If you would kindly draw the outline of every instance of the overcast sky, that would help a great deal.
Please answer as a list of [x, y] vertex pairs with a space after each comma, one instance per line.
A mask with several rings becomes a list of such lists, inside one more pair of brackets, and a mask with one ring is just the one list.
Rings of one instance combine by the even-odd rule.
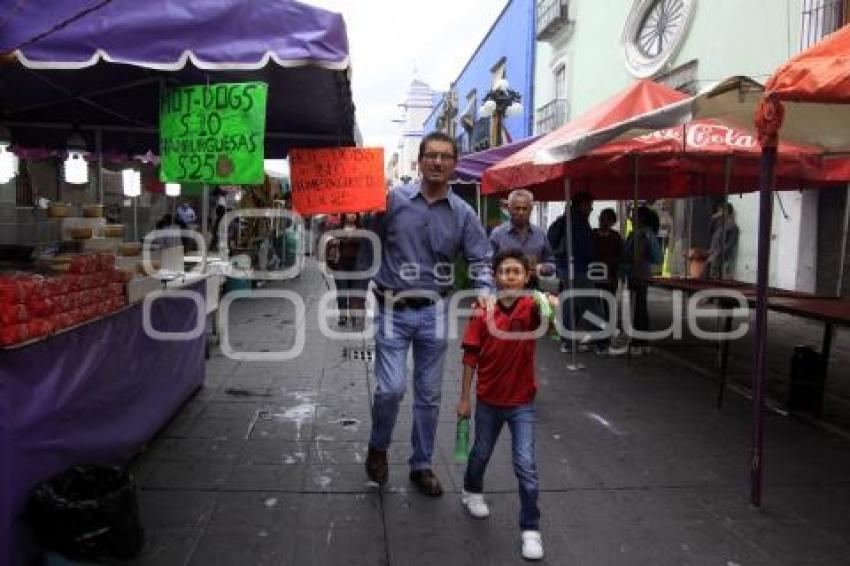
[[391, 121], [401, 115], [399, 103], [403, 102], [416, 68], [418, 77], [436, 90], [446, 90], [475, 50], [508, 0], [302, 0], [309, 4], [342, 13], [347, 25], [353, 74], [352, 79], [357, 120], [367, 146], [384, 146], [389, 153], [397, 144], [400, 127]]

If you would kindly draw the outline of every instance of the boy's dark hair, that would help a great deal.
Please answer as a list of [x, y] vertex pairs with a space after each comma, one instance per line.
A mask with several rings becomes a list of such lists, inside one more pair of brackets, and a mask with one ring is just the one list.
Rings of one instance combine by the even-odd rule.
[[458, 147], [455, 139], [443, 132], [439, 131], [434, 131], [429, 133], [424, 137], [422, 139], [419, 146], [418, 159], [422, 161], [425, 150], [428, 143], [433, 141], [449, 143], [452, 145], [453, 151], [453, 156], [456, 160], [458, 156]]
[[499, 251], [493, 258], [493, 268], [494, 272], [498, 269], [503, 262], [509, 259], [517, 260], [523, 266], [526, 271], [530, 271], [530, 263], [529, 259], [520, 249], [514, 248], [508, 248]]
[[617, 218], [616, 211], [612, 208], [604, 208], [600, 213], [600, 219], [608, 217], [612, 222], [616, 222]]
[[715, 206], [715, 210], [724, 209], [724, 212], [728, 215], [734, 214], [734, 209], [732, 204], [727, 201], [718, 201]]

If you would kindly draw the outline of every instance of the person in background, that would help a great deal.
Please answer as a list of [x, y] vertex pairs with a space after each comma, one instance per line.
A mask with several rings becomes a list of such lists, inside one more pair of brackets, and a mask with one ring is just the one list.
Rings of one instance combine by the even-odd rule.
[[[571, 224], [571, 239], [572, 247], [571, 254], [567, 253], [566, 218], [564, 214], [551, 225], [546, 235], [556, 258], [556, 268], [562, 291], [569, 288], [579, 290], [596, 288], [588, 276], [588, 268], [593, 260], [592, 237], [592, 229], [589, 222], [589, 217], [593, 207], [593, 200], [590, 194], [585, 191], [573, 195], [569, 209]], [[576, 332], [586, 312], [594, 313], [599, 299], [587, 297], [567, 297], [564, 301], [563, 309], [564, 327], [569, 332]], [[560, 351], [569, 354], [573, 347], [573, 340], [562, 337]], [[588, 349], [587, 340], [581, 340], [581, 349]], [[570, 255], [572, 259], [572, 269], [570, 269]]]
[[210, 248], [214, 250], [218, 244], [219, 230], [220, 224], [227, 210], [227, 205], [226, 192], [220, 187], [216, 187], [213, 193], [213, 196], [215, 204], [215, 218], [212, 229], [212, 237], [210, 245]]
[[554, 263], [555, 259], [544, 230], [530, 223], [530, 217], [533, 206], [533, 194], [527, 190], [519, 189], [511, 192], [507, 200], [507, 206], [510, 217], [509, 221], [493, 229], [490, 235], [490, 241], [494, 254], [506, 249], [516, 248], [522, 251], [529, 259], [532, 272], [528, 288], [539, 289], [538, 275], [547, 276], [554, 274]]
[[710, 245], [701, 278], [725, 279], [730, 278], [734, 275], [734, 268], [737, 252], [740, 230], [736, 223], [733, 206], [727, 202], [719, 202], [716, 206], [715, 211], [711, 218], [712, 232]]
[[[495, 308], [489, 313], [480, 307], [475, 309], [463, 337], [463, 372], [461, 396], [457, 406], [458, 418], [468, 418], [471, 414], [470, 392], [474, 374], [477, 373], [474, 443], [468, 460], [460, 501], [474, 518], [489, 517], [489, 508], [482, 495], [485, 471], [503, 426], [507, 424], [511, 431], [512, 459], [519, 486], [520, 504], [519, 524], [521, 531], [522, 557], [533, 560], [543, 559], [543, 548], [539, 527], [538, 490], [538, 475], [535, 454], [535, 433], [536, 409], [534, 403], [537, 388], [534, 359], [536, 340], [528, 335], [538, 329], [544, 321], [542, 310], [533, 297], [519, 294], [526, 286], [532, 274], [531, 263], [521, 250], [508, 248], [496, 253], [493, 261], [494, 276], [498, 290]], [[542, 297], [554, 308], [558, 303], [558, 297], [550, 295]], [[511, 333], [523, 333], [527, 336], [505, 336]]]
[[[616, 297], [619, 279], [619, 266], [623, 252], [624, 243], [620, 233], [613, 229], [617, 221], [617, 216], [614, 208], [606, 208], [599, 214], [599, 227], [592, 232], [592, 249], [593, 263], [603, 265], [605, 269], [605, 276], [602, 280], [594, 279], [596, 286], [611, 296]], [[599, 304], [605, 320], [609, 320], [613, 313], [609, 312], [609, 301], [602, 299]], [[601, 341], [599, 352], [609, 343], [610, 339]]]
[[[632, 322], [632, 328], [637, 331], [649, 331], [650, 323], [647, 299], [648, 295], [648, 280], [653, 276], [653, 267], [664, 261], [658, 236], [659, 225], [657, 216], [652, 210], [645, 206], [638, 206], [636, 213], [636, 218], [633, 224], [634, 228], [626, 239], [623, 250], [622, 271], [631, 292]], [[630, 351], [633, 356], [651, 352], [649, 346], [641, 339], [636, 339], [631, 342]]]
[[[164, 214], [155, 225], [156, 230], [177, 230], [185, 228], [185, 226], [181, 226], [179, 220], [175, 223], [171, 214]], [[174, 235], [170, 235], [158, 237], [156, 240], [160, 245], [161, 249], [182, 246], [183, 244], [181, 237], [175, 233]]]
[[195, 211], [187, 199], [184, 199], [177, 209], [177, 218], [184, 225], [182, 226], [190, 228], [196, 223], [197, 219]]
[[[406, 391], [408, 355], [412, 348], [414, 401], [411, 440], [413, 452], [409, 460], [410, 480], [420, 491], [430, 496], [439, 496], [444, 492], [431, 464], [441, 399], [444, 361], [448, 342], [448, 301], [444, 300], [453, 287], [453, 263], [461, 257], [469, 264], [474, 286], [482, 292], [479, 300], [492, 307], [491, 247], [476, 212], [449, 188], [449, 181], [453, 178], [458, 149], [456, 141], [442, 132], [431, 132], [420, 141], [418, 163], [422, 181], [396, 187], [388, 195], [386, 211], [375, 216], [373, 227], [380, 242], [380, 267], [374, 278], [377, 306], [375, 316], [375, 372], [376, 384], [372, 407], [372, 422], [365, 468], [369, 479], [380, 484], [386, 483], [388, 475], [387, 451], [391, 442], [401, 401]], [[361, 259], [361, 265], [369, 265], [370, 261]], [[363, 246], [364, 251], [372, 250], [372, 246]]]
[[[355, 236], [348, 237], [339, 236], [330, 239], [327, 244], [328, 250], [326, 254], [328, 266], [335, 271], [334, 278], [337, 290], [338, 324], [343, 327], [350, 320], [353, 327], [359, 326], [360, 317], [358, 313], [362, 313], [365, 306], [365, 299], [358, 296], [350, 296], [346, 292], [366, 291], [366, 280], [350, 278], [346, 272], [358, 271], [358, 259], [363, 238]], [[356, 213], [348, 213], [343, 216], [343, 223], [340, 229], [346, 232], [353, 232], [361, 227], [360, 215]], [[340, 276], [335, 275], [338, 271]]]

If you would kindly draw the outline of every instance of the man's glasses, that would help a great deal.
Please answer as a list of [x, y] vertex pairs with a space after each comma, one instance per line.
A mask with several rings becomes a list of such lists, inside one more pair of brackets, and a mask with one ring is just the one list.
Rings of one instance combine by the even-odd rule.
[[434, 152], [427, 152], [423, 154], [423, 159], [430, 161], [439, 161], [437, 160], [446, 161], [452, 161], [456, 158], [453, 154]]

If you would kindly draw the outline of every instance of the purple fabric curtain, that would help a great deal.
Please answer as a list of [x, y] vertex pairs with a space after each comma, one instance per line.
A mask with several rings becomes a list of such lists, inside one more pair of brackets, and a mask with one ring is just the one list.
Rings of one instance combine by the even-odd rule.
[[[206, 333], [190, 341], [159, 341], [148, 337], [142, 326], [142, 303], [122, 311], [18, 349], [0, 351], [0, 564], [23, 564], [29, 552], [26, 529], [21, 517], [30, 491], [37, 483], [75, 464], [120, 464], [125, 462], [171, 418], [187, 398], [204, 382]], [[151, 305], [152, 326], [159, 331], [187, 332], [194, 328], [197, 316], [194, 303], [187, 299], [160, 298]], [[202, 282], [189, 288], [203, 295], [205, 286]]]

